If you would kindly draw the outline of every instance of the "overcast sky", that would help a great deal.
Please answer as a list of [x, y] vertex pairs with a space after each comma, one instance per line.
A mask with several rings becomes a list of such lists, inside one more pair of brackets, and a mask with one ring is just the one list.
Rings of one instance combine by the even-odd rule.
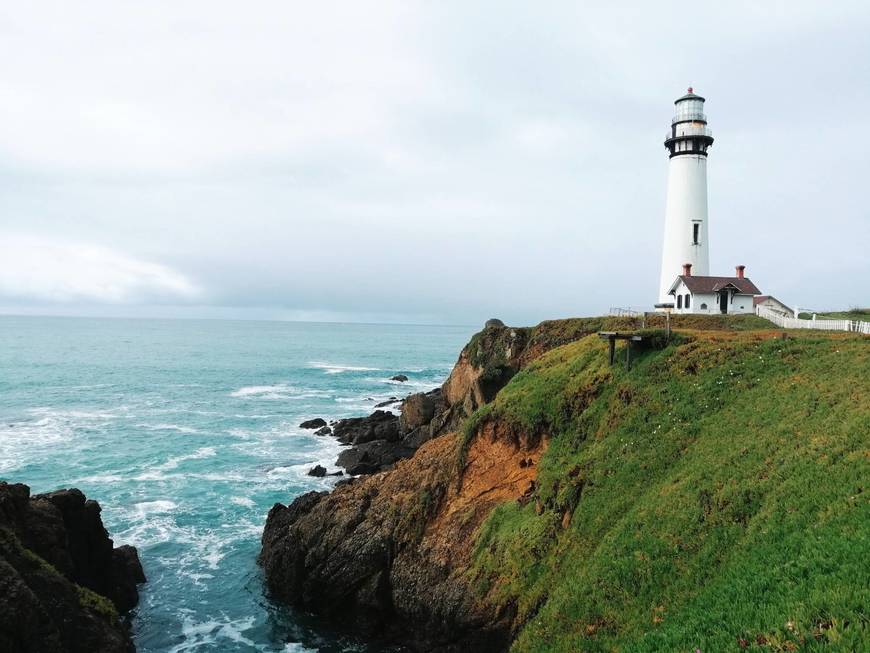
[[409, 2], [47, 2], [0, 2], [0, 312], [15, 313], [349, 320], [476, 324], [493, 315], [513, 324], [604, 312], [611, 306], [649, 307], [657, 298], [668, 159], [662, 143], [677, 98], [690, 85], [707, 98], [708, 121], [716, 139], [708, 162], [711, 274], [730, 274], [739, 262], [762, 290], [792, 304], [819, 309], [870, 305], [870, 154], [870, 3], [856, 2], [651, 3]]

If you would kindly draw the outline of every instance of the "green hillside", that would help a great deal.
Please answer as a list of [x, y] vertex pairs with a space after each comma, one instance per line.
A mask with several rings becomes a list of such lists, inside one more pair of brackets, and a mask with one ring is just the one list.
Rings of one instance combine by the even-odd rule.
[[870, 338], [820, 332], [792, 333], [785, 341], [771, 331], [688, 331], [639, 356], [631, 371], [607, 365], [606, 346], [594, 335], [553, 350], [517, 374], [496, 398], [470, 418], [464, 436], [469, 441], [486, 420], [501, 420], [516, 429], [550, 439], [538, 468], [537, 493], [532, 500], [501, 505], [478, 531], [472, 575], [475, 588], [487, 600], [517, 613], [518, 630], [513, 652], [645, 651], [870, 651], [870, 511], [866, 487], [870, 473]]

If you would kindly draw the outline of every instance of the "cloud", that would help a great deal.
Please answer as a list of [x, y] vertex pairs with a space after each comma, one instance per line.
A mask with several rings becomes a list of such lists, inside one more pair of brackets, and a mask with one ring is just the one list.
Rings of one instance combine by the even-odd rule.
[[53, 242], [31, 236], [13, 235], [0, 235], [0, 299], [7, 300], [43, 303], [136, 303], [153, 301], [188, 300], [196, 298], [200, 293], [199, 289], [183, 275], [163, 265], [137, 259], [101, 246]]
[[[723, 3], [693, 7], [691, 29], [674, 26], [683, 4], [550, 2], [544, 9], [519, 2], [296, 2], [256, 0], [248, 8], [227, 0], [125, 2], [94, 0], [84, 9], [74, 3], [31, 0], [0, 9], [0, 126], [0, 165], [0, 229], [76, 249], [86, 242], [134, 261], [165, 265], [161, 272], [135, 273], [149, 284], [58, 292], [59, 296], [127, 296], [132, 301], [196, 302], [245, 314], [276, 310], [292, 315], [412, 315], [468, 324], [495, 315], [515, 324], [564, 315], [598, 313], [613, 305], [650, 305], [658, 279], [668, 161], [661, 141], [677, 97], [691, 82], [704, 96], [716, 140], [709, 163], [711, 266], [723, 273], [744, 262], [762, 289], [794, 304], [833, 307], [864, 302], [862, 285], [836, 281], [870, 276], [870, 223], [861, 197], [870, 145], [870, 5], [864, 0]], [[174, 289], [171, 278], [194, 279], [203, 291], [196, 300]], [[21, 296], [24, 280], [3, 281], [4, 295]], [[44, 283], [28, 297], [54, 297], [53, 284]], [[79, 312], [70, 302], [57, 309]]]

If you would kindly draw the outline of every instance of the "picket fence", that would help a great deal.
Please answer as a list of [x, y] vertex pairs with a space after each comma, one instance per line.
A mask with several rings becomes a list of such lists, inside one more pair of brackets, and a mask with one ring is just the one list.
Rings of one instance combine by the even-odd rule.
[[854, 320], [836, 320], [818, 319], [812, 320], [793, 318], [763, 306], [756, 306], [756, 314], [760, 317], [766, 319], [783, 328], [828, 330], [849, 331], [870, 335], [870, 322]]

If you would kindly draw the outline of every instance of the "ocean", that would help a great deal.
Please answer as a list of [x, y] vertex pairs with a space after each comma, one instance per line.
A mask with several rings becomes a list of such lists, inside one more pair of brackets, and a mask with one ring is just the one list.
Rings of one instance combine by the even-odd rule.
[[[317, 463], [332, 471], [341, 446], [332, 439], [299, 428], [299, 422], [316, 416], [328, 419], [369, 414], [384, 399], [433, 388], [444, 380], [475, 327], [454, 327], [197, 320], [144, 320], [0, 316], [0, 480], [27, 483], [34, 494], [74, 486], [101, 503], [103, 520], [116, 544], [136, 545], [148, 579], [131, 621], [139, 653], [360, 651], [370, 653], [378, 647], [331, 631], [311, 617], [271, 603], [264, 593], [261, 573], [255, 562], [268, 509], [307, 491], [329, 489], [337, 479], [308, 477], [307, 471]], [[405, 384], [388, 380], [401, 372], [410, 378]]]

